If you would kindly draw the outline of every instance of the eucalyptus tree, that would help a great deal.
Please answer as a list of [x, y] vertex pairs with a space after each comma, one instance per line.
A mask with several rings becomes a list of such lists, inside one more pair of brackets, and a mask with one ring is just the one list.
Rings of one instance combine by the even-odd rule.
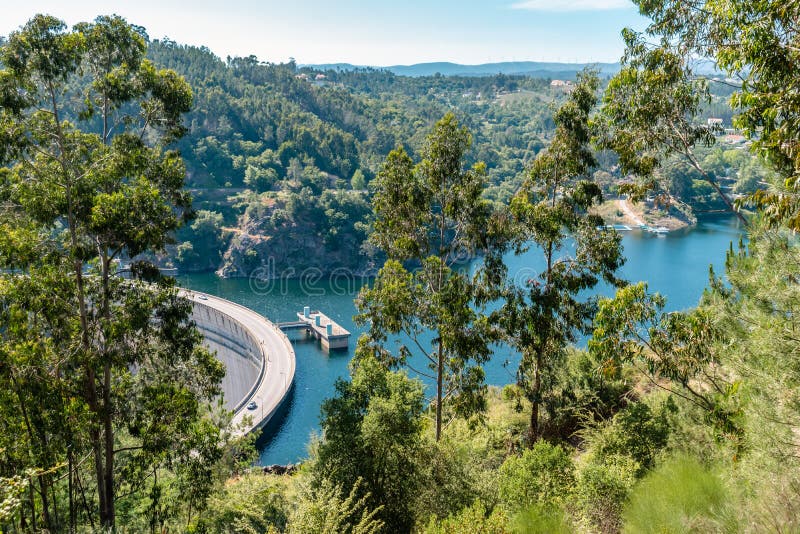
[[[635, 0], [642, 15], [651, 19], [642, 37], [627, 29], [627, 41], [642, 44], [647, 41], [659, 43], [650, 51], [678, 58], [687, 68], [700, 60], [713, 65], [718, 72], [711, 82], [732, 85], [734, 89], [730, 102], [735, 112], [734, 125], [752, 140], [752, 151], [765, 159], [782, 179], [748, 197], [746, 202], [762, 209], [774, 226], [785, 224], [794, 229], [800, 228], [800, 183], [798, 169], [798, 152], [800, 109], [796, 97], [799, 83], [794, 66], [800, 59], [800, 49], [797, 45], [800, 15], [800, 4], [777, 0], [757, 1], [753, 0], [731, 1], [702, 0], [689, 2], [678, 0]], [[654, 101], [646, 86], [638, 88], [641, 102]], [[688, 69], [688, 73], [696, 78], [702, 77]]]
[[[532, 445], [541, 435], [541, 408], [549, 405], [555, 382], [555, 373], [563, 361], [568, 344], [590, 328], [595, 306], [594, 298], [583, 298], [582, 292], [595, 287], [601, 279], [614, 284], [621, 283], [614, 274], [623, 262], [619, 235], [611, 230], [604, 230], [602, 218], [589, 213], [589, 207], [601, 201], [600, 187], [590, 179], [595, 160], [591, 145], [590, 113], [595, 105], [598, 80], [594, 73], [583, 72], [568, 99], [554, 114], [556, 130], [550, 146], [539, 154], [533, 163], [525, 183], [512, 199], [509, 208], [506, 233], [508, 244], [518, 254], [533, 249], [542, 254], [544, 270], [520, 284], [512, 283], [505, 292], [504, 304], [494, 315], [505, 332], [507, 341], [522, 354], [516, 380], [532, 405], [527, 440]], [[496, 258], [488, 264], [498, 265]]]
[[[593, 335], [588, 344], [590, 352], [603, 362], [606, 369], [614, 369], [624, 365], [633, 365], [652, 385], [693, 406], [704, 414], [705, 421], [712, 425], [719, 437], [729, 441], [739, 454], [743, 446], [742, 415], [736, 394], [741, 383], [723, 364], [725, 353], [731, 349], [731, 339], [720, 326], [720, 313], [705, 305], [686, 312], [663, 312], [667, 300], [658, 293], [650, 294], [644, 281], [618, 289], [614, 298], [601, 299], [595, 319]], [[715, 282], [717, 289], [727, 294], [721, 283]]]
[[[368, 337], [375, 352], [386, 364], [406, 367], [435, 382], [435, 433], [437, 441], [441, 435], [444, 411], [446, 402], [456, 415], [469, 415], [483, 408], [485, 387], [482, 365], [490, 355], [490, 337], [485, 318], [473, 307], [476, 288], [474, 279], [457, 267], [458, 263], [487, 249], [486, 229], [490, 216], [490, 206], [481, 196], [485, 186], [485, 166], [480, 162], [466, 170], [462, 163], [472, 139], [466, 128], [459, 125], [454, 115], [448, 113], [435, 125], [422, 150], [423, 160], [416, 164], [402, 147], [392, 151], [372, 184], [375, 221], [370, 241], [386, 254], [388, 259], [376, 278], [373, 287], [363, 289], [357, 301], [360, 322], [369, 324]], [[396, 355], [384, 347], [388, 335], [403, 335]], [[427, 369], [415, 368], [411, 358], [415, 352], [426, 360]]]
[[[191, 215], [190, 197], [183, 187], [185, 169], [179, 154], [167, 147], [185, 132], [180, 116], [192, 106], [191, 89], [175, 72], [157, 69], [145, 57], [147, 36], [115, 15], [76, 25], [70, 32], [59, 19], [39, 14], [8, 38], [0, 51], [0, 136], [3, 140], [0, 197], [3, 203], [2, 225], [12, 231], [0, 243], [3, 271], [0, 295], [0, 350], [4, 354], [3, 378], [19, 401], [3, 417], [3, 425], [15, 425], [14, 414], [22, 419], [38, 456], [32, 460], [45, 471], [67, 467], [67, 473], [41, 480], [38, 497], [47, 529], [65, 528], [58, 517], [59, 505], [47, 501], [54, 481], [68, 479], [69, 525], [74, 530], [79, 515], [93, 525], [113, 530], [120, 498], [117, 490], [136, 496], [149, 486], [152, 527], [162, 524], [165, 514], [159, 470], [203, 478], [201, 460], [212, 462], [219, 454], [218, 431], [202, 417], [202, 403], [218, 394], [223, 368], [200, 344], [200, 334], [187, 319], [192, 308], [165, 279], [153, 284], [113, 276], [115, 260], [163, 248], [172, 232]], [[155, 267], [143, 261], [134, 263], [133, 276], [157, 279]], [[44, 410], [39, 426], [25, 411], [41, 402]], [[84, 480], [85, 465], [92, 465], [90, 481]]]
[[352, 381], [338, 380], [335, 386], [336, 394], [323, 402], [321, 409], [321, 422], [324, 438], [315, 449], [316, 457], [311, 466], [312, 486], [320, 490], [330, 485], [345, 491], [353, 491], [386, 527], [388, 532], [412, 532], [415, 520], [414, 502], [424, 478], [420, 458], [424, 452], [424, 421], [425, 397], [422, 383], [401, 371], [390, 371], [368, 351], [362, 341], [351, 364]]
[[703, 158], [696, 154], [696, 146], [713, 146], [721, 129], [699, 121], [703, 106], [711, 101], [708, 81], [694, 75], [691, 59], [673, 50], [667, 42], [654, 45], [627, 28], [623, 33], [626, 44], [621, 71], [609, 82], [603, 101], [603, 112], [607, 128], [604, 144], [618, 154], [622, 171], [638, 177], [638, 183], [620, 185], [620, 191], [629, 193], [635, 201], [650, 191], [657, 193], [662, 203], [669, 205], [673, 200], [663, 179], [661, 169], [673, 157], [679, 157], [698, 173], [699, 178], [708, 183], [731, 212], [744, 222], [745, 218], [721, 185], [717, 176], [703, 165]]

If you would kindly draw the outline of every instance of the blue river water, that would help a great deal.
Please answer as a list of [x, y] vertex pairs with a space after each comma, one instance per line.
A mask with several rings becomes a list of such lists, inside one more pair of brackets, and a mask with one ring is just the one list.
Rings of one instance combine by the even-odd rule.
[[[306, 306], [321, 310], [353, 333], [349, 350], [326, 353], [314, 341], [295, 341], [296, 374], [292, 393], [281, 412], [273, 418], [258, 443], [262, 464], [297, 462], [307, 456], [307, 446], [313, 433], [319, 430], [319, 411], [322, 401], [333, 394], [336, 378], [348, 376], [348, 364], [361, 329], [354, 324], [355, 305], [352, 300], [366, 281], [342, 275], [333, 278], [261, 282], [244, 279], [220, 279], [212, 273], [179, 276], [178, 281], [182, 286], [216, 295], [246, 306], [277, 322], [296, 319], [296, 313]], [[735, 219], [722, 218], [702, 221], [695, 227], [662, 235], [649, 234], [638, 230], [623, 233], [624, 253], [627, 259], [620, 276], [630, 281], [647, 281], [651, 290], [667, 296], [667, 310], [680, 310], [695, 306], [708, 282], [709, 265], [713, 265], [718, 276], [724, 274], [725, 252], [733, 244], [734, 248], [743, 234]], [[490, 362], [484, 366], [488, 383], [502, 385], [513, 381], [517, 357], [507, 347], [499, 346]], [[510, 276], [519, 281], [527, 280], [543, 269], [543, 260], [536, 249], [525, 254], [506, 258]], [[601, 287], [598, 292], [611, 296], [611, 288]]]

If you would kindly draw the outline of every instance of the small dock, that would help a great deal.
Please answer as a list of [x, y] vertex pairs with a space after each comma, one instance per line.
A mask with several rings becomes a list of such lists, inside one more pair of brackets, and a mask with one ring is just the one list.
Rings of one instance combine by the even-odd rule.
[[323, 347], [327, 350], [347, 349], [349, 345], [350, 332], [331, 319], [326, 315], [320, 311], [311, 311], [309, 307], [304, 307], [303, 312], [297, 312], [298, 321], [283, 322], [278, 324], [281, 330], [305, 329], [308, 334], [313, 336], [320, 341]]

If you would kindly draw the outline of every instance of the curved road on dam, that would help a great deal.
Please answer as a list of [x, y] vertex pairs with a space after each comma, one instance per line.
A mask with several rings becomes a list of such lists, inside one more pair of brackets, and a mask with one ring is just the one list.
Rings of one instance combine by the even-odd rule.
[[[199, 330], [203, 333], [210, 348], [217, 349], [218, 357], [226, 366], [227, 376], [222, 388], [229, 394], [239, 398], [226, 398], [226, 407], [234, 411], [232, 427], [239, 427], [248, 415], [252, 421], [241, 430], [246, 433], [260, 428], [267, 423], [286, 398], [293, 382], [295, 373], [295, 353], [290, 341], [278, 327], [259, 314], [248, 308], [209, 294], [183, 290], [180, 293], [193, 302], [195, 310], [194, 316]], [[223, 323], [228, 332], [220, 332], [218, 323], [213, 329], [198, 317], [198, 311], [204, 306], [213, 309], [224, 318]], [[246, 348], [240, 339], [243, 333], [253, 346]], [[256, 410], [248, 410], [247, 406], [253, 400], [257, 405]]]

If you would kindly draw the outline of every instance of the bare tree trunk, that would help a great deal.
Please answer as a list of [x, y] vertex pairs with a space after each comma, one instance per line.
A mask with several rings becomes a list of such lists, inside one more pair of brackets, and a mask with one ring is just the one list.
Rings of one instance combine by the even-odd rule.
[[114, 481], [114, 437], [112, 425], [111, 402], [110, 397], [111, 375], [110, 363], [106, 362], [104, 368], [104, 409], [105, 459], [105, 466], [104, 475], [106, 496], [105, 501], [107, 509], [106, 516], [104, 525], [113, 530], [115, 522]]
[[[12, 372], [9, 376], [18, 401], [28, 435], [28, 439], [31, 447], [35, 447], [38, 440], [38, 447], [40, 452], [35, 453], [36, 464], [46, 464], [35, 466], [41, 468], [49, 467], [49, 455], [47, 455], [47, 440], [46, 435], [41, 428], [41, 426], [32, 421], [28, 413], [26, 401], [21, 392], [22, 388], [17, 382]], [[39, 474], [36, 478], [39, 483], [39, 489], [41, 496], [43, 518], [47, 529], [52, 530], [47, 491], [47, 482], [45, 479], [46, 474]], [[32, 492], [33, 481], [31, 481], [31, 499], [35, 498]], [[32, 500], [32, 506], [35, 510], [34, 502]], [[33, 520], [35, 524], [35, 516]]]
[[46, 475], [41, 474], [36, 478], [38, 478], [41, 496], [43, 518], [46, 528], [50, 531], [54, 531], [50, 510], [48, 494], [48, 485], [45, 479]]
[[443, 392], [443, 376], [444, 358], [441, 340], [438, 347], [437, 364], [437, 388], [436, 411], [436, 425], [435, 440], [438, 442], [441, 436], [442, 416]]
[[[106, 497], [104, 473], [103, 450], [100, 430], [96, 421], [90, 422], [90, 438], [92, 445], [94, 461], [95, 481], [96, 479], [99, 503], [100, 524], [105, 527], [108, 526], [107, 515]], [[89, 400], [89, 405], [90, 409], [95, 416], [100, 416], [96, 387], [96, 375], [94, 369], [87, 363], [86, 394]]]
[[542, 357], [540, 352], [537, 352], [534, 369], [534, 380], [532, 385], [530, 398], [532, 406], [527, 439], [529, 446], [533, 446], [539, 438], [539, 418], [541, 399], [541, 371]]
[[34, 491], [32, 481], [28, 484], [29, 496], [29, 500], [31, 511], [31, 525], [33, 532], [38, 530], [36, 518], [36, 507]]
[[69, 531], [71, 534], [76, 532], [76, 511], [74, 497], [73, 465], [73, 453], [70, 444], [70, 449], [68, 453], [68, 491], [69, 513]]
[[96, 530], [95, 529], [95, 523], [92, 508], [90, 508], [87, 500], [85, 491], [81, 480], [80, 471], [76, 469], [75, 472], [75, 481], [79, 489], [84, 510], [89, 521], [92, 531]]
[[[114, 474], [114, 447], [113, 414], [111, 395], [112, 381], [111, 364], [106, 353], [106, 359], [104, 363], [103, 390], [103, 412], [105, 463], [103, 472], [106, 510], [104, 525], [113, 530], [115, 521]], [[102, 284], [103, 297], [102, 306], [103, 316], [106, 320], [110, 319], [109, 259], [107, 253], [104, 249], [101, 254]]]
[[[96, 374], [89, 357], [92, 351], [90, 340], [87, 301], [82, 269], [84, 264], [78, 255], [80, 249], [72, 196], [72, 176], [66, 161], [65, 137], [61, 127], [55, 89], [50, 82], [49, 90], [56, 132], [56, 140], [59, 147], [60, 161], [65, 181], [65, 193], [67, 208], [67, 224], [69, 229], [71, 252], [74, 258], [73, 264], [77, 293], [81, 330], [81, 345], [85, 352], [84, 359], [85, 380], [84, 387], [84, 396], [92, 413], [97, 417], [101, 416], [97, 395]], [[104, 526], [108, 526], [106, 519], [106, 493], [104, 489], [103, 462], [100, 430], [96, 420], [90, 422], [90, 428], [89, 432], [94, 458], [95, 477], [97, 485], [101, 522]]]

